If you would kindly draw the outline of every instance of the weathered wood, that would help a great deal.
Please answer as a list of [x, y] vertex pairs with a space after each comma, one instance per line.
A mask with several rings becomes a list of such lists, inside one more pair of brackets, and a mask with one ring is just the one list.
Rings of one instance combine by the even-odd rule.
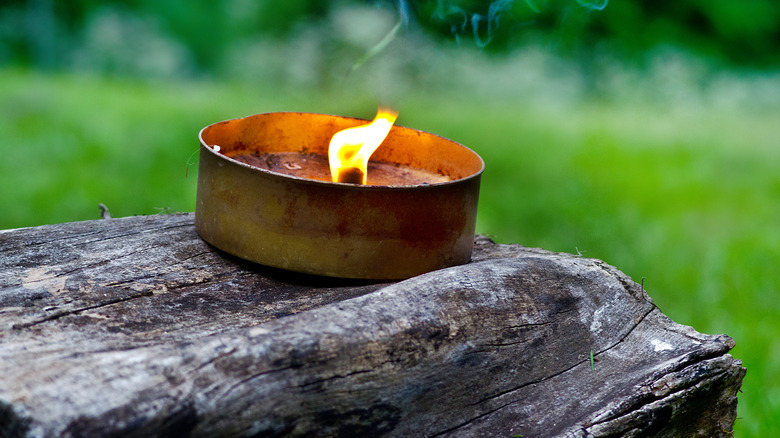
[[397, 282], [382, 284], [304, 276], [263, 267], [225, 255], [204, 243], [194, 231], [192, 214], [100, 220], [0, 232], [0, 436], [212, 436], [216, 435], [321, 436], [728, 436], [736, 415], [736, 394], [745, 371], [727, 352], [735, 345], [729, 337], [702, 334], [666, 318], [634, 281], [604, 262], [513, 245], [498, 245], [478, 236], [472, 263]]

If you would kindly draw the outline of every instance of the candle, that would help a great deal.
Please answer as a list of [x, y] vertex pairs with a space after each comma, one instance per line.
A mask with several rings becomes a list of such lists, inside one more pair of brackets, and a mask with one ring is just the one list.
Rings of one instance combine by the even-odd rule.
[[[404, 278], [470, 261], [473, 242], [480, 177], [484, 167], [482, 159], [469, 149], [443, 137], [393, 125], [364, 168], [352, 176], [352, 168], [359, 168], [353, 159], [364, 145], [376, 141], [350, 138], [345, 142], [350, 149], [341, 155], [348, 161], [334, 177], [329, 160], [329, 145], [338, 132], [365, 125], [366, 121], [337, 116], [305, 113], [266, 113], [209, 125], [199, 133], [201, 147], [195, 220], [197, 232], [212, 245], [234, 255], [269, 266], [317, 275], [384, 280]], [[360, 188], [364, 176], [369, 187]]]

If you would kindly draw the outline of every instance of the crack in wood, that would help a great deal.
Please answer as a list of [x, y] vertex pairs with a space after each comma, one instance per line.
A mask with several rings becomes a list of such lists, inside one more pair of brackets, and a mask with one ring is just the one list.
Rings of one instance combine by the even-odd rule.
[[185, 262], [195, 258], [205, 255], [215, 254], [213, 250], [209, 249], [195, 254], [190, 255], [184, 258], [179, 259], [180, 262]]
[[97, 309], [110, 306], [143, 297], [153, 296], [153, 291], [145, 291], [125, 297], [118, 298], [110, 300], [94, 305], [58, 312], [30, 322], [11, 325], [11, 330], [21, 330], [35, 326], [46, 322], [53, 321], [66, 316], [78, 314], [85, 311]]
[[[666, 392], [661, 395], [655, 395], [653, 391], [649, 390], [630, 405], [620, 407], [619, 412], [601, 419], [584, 424], [585, 429], [593, 429], [594, 426], [603, 425], [612, 422], [618, 421], [622, 418], [626, 418], [637, 412], [658, 401], [674, 399], [687, 392], [707, 382], [716, 382], [728, 374], [729, 368], [711, 373], [688, 380], [682, 385], [673, 388], [669, 387], [670, 391]], [[690, 361], [686, 361], [682, 366], [676, 368], [655, 379], [652, 383], [644, 385], [650, 389], [660, 381], [686, 369], [700, 367], [702, 363], [694, 363]], [[719, 354], [704, 361], [726, 356], [726, 354]]]
[[366, 370], [356, 370], [342, 375], [338, 374], [327, 377], [322, 378], [309, 382], [305, 383], [301, 385], [296, 386], [300, 388], [305, 388], [322, 383], [329, 381], [351, 377], [351, 376], [361, 374], [370, 373], [375, 371], [375, 369], [368, 369]]
[[[566, 368], [537, 380], [530, 381], [512, 388], [489, 396], [468, 405], [469, 406], [475, 406], [483, 403], [503, 396], [527, 387], [529, 386], [538, 384], [562, 375], [581, 365], [587, 361], [579, 361]], [[514, 402], [511, 402], [503, 406], [507, 406]]]
[[221, 399], [227, 398], [230, 393], [249, 382], [263, 376], [288, 370], [298, 368], [301, 366], [299, 365], [290, 365], [288, 366], [267, 370], [255, 373], [238, 381], [232, 385], [224, 392], [217, 397]]
[[115, 259], [104, 259], [97, 262], [90, 264], [77, 267], [68, 271], [62, 272], [55, 275], [57, 277], [67, 276], [71, 275], [76, 272], [81, 272], [103, 266], [109, 263]]
[[[531, 385], [540, 383], [561, 375], [583, 364], [588, 363], [590, 359], [588, 358], [575, 362], [570, 366], [558, 372], [549, 375], [541, 379], [525, 383], [516, 387], [500, 392], [473, 403], [469, 406], [474, 406], [519, 390]], [[621, 338], [610, 346], [601, 350], [596, 355], [608, 351], [623, 342], [639, 325], [655, 309], [651, 308], [633, 325], [631, 327]]]
[[228, 351], [217, 355], [209, 359], [198, 366], [194, 369], [197, 371], [201, 370], [217, 361], [229, 356], [235, 353], [238, 349], [237, 347], [233, 347]]
[[[97, 230], [83, 233], [73, 233], [60, 237], [37, 241], [18, 241], [18, 244], [10, 247], [20, 247], [22, 246], [29, 249], [32, 246], [47, 245], [64, 240], [75, 240], [78, 238], [104, 233], [104, 230]], [[34, 229], [28, 228], [21, 228], [23, 229], [9, 230], [3, 230], [7, 232], [14, 231], [31, 231]], [[7, 241], [0, 239], [4, 243]], [[7, 242], [12, 243], [9, 239]], [[12, 242], [16, 243], [17, 241]]]
[[[522, 329], [538, 327], [553, 324], [557, 321], [554, 320], [547, 321], [535, 323], [530, 323], [515, 325], [511, 325], [505, 327], [511, 329]], [[555, 315], [564, 313], [568, 312], [555, 312]]]
[[445, 430], [428, 435], [431, 438], [444, 435], [453, 432], [466, 426], [507, 407], [518, 402], [518, 400], [513, 400], [496, 408], [483, 413], [476, 416], [464, 422]]
[[[486, 347], [502, 347], [511, 346], [533, 342], [533, 339], [521, 339], [521, 340], [510, 342], [492, 342], [477, 344], [477, 348]], [[555, 319], [538, 323], [531, 323], [516, 325], [511, 325], [506, 327], [507, 329], [518, 330], [535, 328], [553, 325], [557, 322]], [[488, 352], [491, 350], [476, 350], [469, 353], [480, 352]], [[568, 312], [556, 312], [552, 315], [559, 315]]]
[[[226, 272], [214, 275], [210, 273], [211, 277], [206, 277], [195, 281], [187, 282], [179, 282], [172, 284], [163, 282], [158, 284], [152, 284], [140, 283], [141, 280], [149, 280], [159, 278], [163, 278], [169, 274], [168, 270], [167, 271], [157, 272], [144, 276], [133, 277], [132, 279], [128, 279], [105, 284], [101, 285], [105, 287], [115, 287], [127, 284], [138, 283], [153, 288], [156, 286], [163, 286], [169, 292], [197, 285], [222, 282], [225, 277], [233, 278], [229, 272]], [[198, 268], [188, 267], [184, 267], [185, 270], [192, 271], [198, 271]], [[219, 281], [215, 281], [215, 279], [220, 279]]]
[[[152, 233], [157, 231], [175, 229], [193, 226], [192, 220], [186, 215], [181, 215], [182, 219], [187, 219], [179, 224], [161, 226], [156, 228], [152, 227], [144, 229], [110, 235], [97, 239], [80, 242], [79, 245], [87, 245], [98, 242], [102, 242], [137, 235]], [[96, 235], [106, 235], [106, 229], [99, 229], [98, 230], [79, 233], [71, 233], [61, 237], [57, 237], [49, 239], [36, 241], [25, 241], [24, 246], [29, 248], [30, 246], [49, 245], [55, 242], [77, 240], [81, 238]], [[111, 219], [111, 221], [118, 221], [135, 219], [135, 217], [117, 218]], [[33, 231], [33, 228], [23, 228], [18, 231]], [[42, 226], [45, 227], [57, 227], [57, 225]], [[100, 224], [107, 227], [110, 223]], [[119, 230], [124, 230], [124, 228], [119, 228]]]
[[[634, 282], [632, 283], [630, 278], [618, 271], [613, 267], [598, 259], [590, 259], [596, 266], [606, 273], [620, 282], [626, 292], [631, 296], [635, 296], [632, 291], [638, 284]], [[655, 305], [646, 293], [642, 285], [640, 287], [640, 291], [642, 299], [649, 302], [655, 306]]]
[[[658, 309], [654, 304], [642, 315], [638, 321], [633, 324], [633, 325], [618, 341], [607, 347], [594, 353], [595, 354], [601, 354], [610, 350], [616, 347], [625, 341], [642, 322], [652, 313]], [[588, 361], [590, 359], [587, 359], [582, 362]]]

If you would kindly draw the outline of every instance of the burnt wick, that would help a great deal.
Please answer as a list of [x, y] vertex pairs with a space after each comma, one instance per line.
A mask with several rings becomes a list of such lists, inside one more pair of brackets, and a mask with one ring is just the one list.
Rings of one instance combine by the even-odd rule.
[[359, 184], [363, 184], [363, 179], [364, 173], [359, 168], [353, 167], [346, 167], [348, 168], [339, 169], [338, 173], [337, 182], [342, 183]]

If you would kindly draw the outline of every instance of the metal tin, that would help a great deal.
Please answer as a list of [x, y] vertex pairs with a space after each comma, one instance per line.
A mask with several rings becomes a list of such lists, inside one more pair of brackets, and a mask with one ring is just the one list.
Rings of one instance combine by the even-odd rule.
[[366, 120], [321, 114], [276, 112], [221, 122], [205, 127], [199, 135], [201, 145], [195, 223], [197, 231], [203, 239], [223, 251], [261, 264], [303, 273], [346, 278], [379, 279], [403, 279], [441, 268], [467, 263], [470, 259], [474, 236], [480, 179], [485, 163], [475, 152], [453, 141], [413, 129], [395, 126], [371, 158], [437, 172], [451, 177], [452, 181], [426, 185], [372, 186], [325, 182], [290, 176], [247, 165], [225, 155], [256, 152], [300, 152], [326, 154], [330, 138], [339, 130], [364, 124]]

